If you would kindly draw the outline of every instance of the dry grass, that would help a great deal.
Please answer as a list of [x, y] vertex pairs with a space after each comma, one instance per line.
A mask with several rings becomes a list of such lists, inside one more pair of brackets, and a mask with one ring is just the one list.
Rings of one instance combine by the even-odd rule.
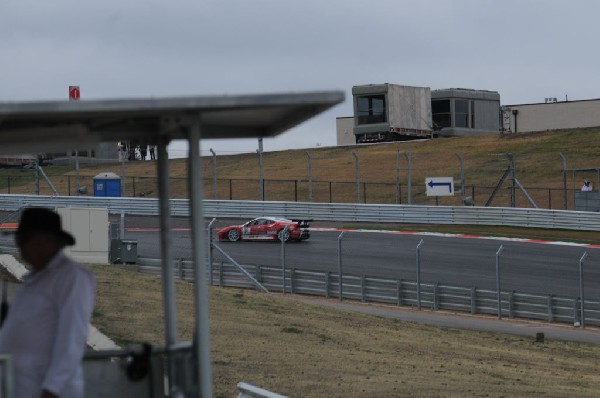
[[[477, 204], [484, 204], [508, 165], [506, 153], [512, 153], [515, 159], [516, 175], [521, 184], [529, 188], [539, 187], [541, 189], [528, 192], [541, 207], [548, 207], [548, 192], [542, 188], [556, 188], [551, 201], [553, 208], [562, 208], [562, 163], [559, 152], [567, 156], [569, 169], [598, 168], [597, 154], [600, 147], [600, 135], [597, 128], [508, 136], [491, 135], [471, 137], [440, 138], [435, 140], [360, 146], [310, 149], [313, 159], [314, 200], [324, 202], [329, 201], [329, 180], [334, 183], [333, 202], [352, 202], [356, 200], [355, 185], [355, 160], [351, 151], [356, 151], [360, 157], [361, 181], [368, 184], [368, 201], [372, 203], [395, 203], [396, 161], [397, 151], [401, 151], [401, 182], [405, 201], [407, 180], [405, 153], [412, 152], [413, 204], [433, 204], [435, 200], [424, 195], [424, 178], [438, 176], [453, 176], [457, 181], [460, 176], [459, 162], [455, 154], [460, 153], [465, 159], [465, 184], [478, 186]], [[264, 176], [267, 181], [266, 196], [268, 200], [294, 200], [294, 182], [276, 182], [272, 180], [296, 180], [298, 185], [298, 201], [307, 200], [307, 159], [304, 149], [264, 153]], [[255, 153], [235, 155], [218, 155], [217, 175], [219, 179], [218, 198], [229, 199], [229, 179], [245, 179], [247, 183], [237, 182], [233, 186], [235, 199], [259, 199], [258, 180], [258, 158]], [[127, 162], [126, 175], [147, 178], [136, 178], [135, 196], [157, 197], [155, 184], [156, 162]], [[187, 174], [187, 159], [170, 160], [171, 196], [179, 198], [188, 196], [184, 178]], [[121, 175], [121, 165], [115, 164], [82, 168], [81, 173], [85, 186], [92, 187], [91, 178], [99, 173], [109, 171]], [[75, 195], [74, 170], [67, 172], [64, 178], [53, 177], [53, 183], [63, 195], [69, 190]], [[212, 197], [212, 157], [206, 155], [203, 159], [203, 174], [206, 180], [205, 192]], [[574, 177], [569, 174], [568, 187], [577, 189], [584, 178], [597, 182], [597, 172], [580, 172]], [[460, 205], [460, 197], [439, 197], [439, 205]], [[132, 181], [128, 177], [124, 183], [127, 196], [133, 196]], [[13, 185], [11, 192], [32, 192], [32, 184], [20, 188]], [[493, 203], [498, 206], [510, 205], [508, 199], [499, 197]], [[525, 197], [519, 193], [517, 206], [529, 207]], [[49, 190], [43, 185], [42, 192], [48, 194]], [[375, 182], [393, 186], [375, 186]], [[66, 176], [71, 176], [70, 187]]]
[[[301, 303], [291, 298], [257, 293], [253, 291], [210, 287], [210, 297], [212, 354], [215, 397], [235, 397], [235, 385], [242, 380], [294, 397], [375, 397], [408, 396], [441, 397], [484, 396], [536, 397], [597, 396], [600, 379], [600, 346], [558, 341], [535, 343], [533, 338], [423, 326], [417, 324], [334, 310]], [[148, 341], [158, 345], [163, 343], [163, 326], [160, 278], [112, 266], [94, 266], [99, 292], [93, 323], [101, 330], [121, 343]], [[182, 340], [190, 340], [193, 324], [193, 305], [192, 284], [177, 281], [177, 294], [179, 329]]]

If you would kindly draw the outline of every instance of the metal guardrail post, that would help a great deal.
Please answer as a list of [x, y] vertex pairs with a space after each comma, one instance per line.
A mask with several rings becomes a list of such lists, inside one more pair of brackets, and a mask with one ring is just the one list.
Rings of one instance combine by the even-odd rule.
[[402, 279], [398, 279], [400, 280], [397, 280], [397, 306], [401, 306], [402, 304]]
[[416, 256], [417, 278], [417, 282], [416, 280], [417, 288], [417, 309], [420, 310], [421, 308], [421, 284], [420, 275], [421, 271], [420, 262], [420, 249], [423, 244], [424, 244], [424, 240], [422, 238], [416, 248]]
[[500, 256], [503, 250], [503, 245], [501, 245], [496, 253], [496, 279], [497, 301], [497, 305], [498, 319], [502, 319], [501, 298], [500, 282], [499, 261]]
[[397, 204], [401, 204], [400, 189], [400, 150], [398, 149], [396, 153], [396, 199], [395, 203]]
[[339, 301], [342, 301], [343, 297], [343, 284], [342, 279], [343, 281], [342, 264], [342, 238], [345, 232], [343, 230], [338, 237], [338, 289]]
[[470, 295], [471, 301], [471, 314], [476, 314], [477, 309], [476, 304], [476, 287], [472, 287], [471, 290], [471, 297]]
[[214, 218], [209, 222], [208, 227], [208, 257], [209, 279], [209, 284], [213, 286], [213, 265], [214, 255], [212, 243], [213, 241], [213, 224], [216, 222], [217, 218]]
[[286, 273], [285, 252], [286, 236], [288, 233], [289, 227], [287, 224], [284, 229], [282, 231], [280, 236], [281, 246], [281, 257], [282, 279], [282, 292], [285, 296], [286, 290]]
[[588, 253], [584, 252], [579, 261], [579, 279], [580, 301], [580, 325], [582, 328], [585, 327], [585, 321], [584, 304], [585, 302], [583, 276], [583, 266], [584, 262], [588, 255]]

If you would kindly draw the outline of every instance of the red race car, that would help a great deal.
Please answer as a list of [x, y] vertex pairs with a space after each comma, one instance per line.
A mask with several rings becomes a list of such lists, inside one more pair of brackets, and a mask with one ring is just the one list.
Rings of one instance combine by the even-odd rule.
[[218, 231], [218, 239], [221, 241], [229, 241], [234, 242], [240, 240], [260, 240], [285, 241], [292, 240], [301, 241], [309, 238], [309, 229], [308, 221], [304, 220], [291, 220], [275, 217], [261, 217], [252, 220], [242, 225], [230, 226], [222, 228]]

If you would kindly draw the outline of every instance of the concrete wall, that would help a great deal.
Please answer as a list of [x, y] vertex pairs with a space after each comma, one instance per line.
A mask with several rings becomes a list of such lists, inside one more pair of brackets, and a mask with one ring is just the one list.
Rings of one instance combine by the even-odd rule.
[[[592, 99], [594, 100], [570, 101], [551, 103], [525, 104], [517, 105], [507, 105], [503, 107], [504, 119], [504, 129], [510, 132], [517, 133], [534, 132], [561, 129], [596, 127], [600, 126], [600, 99]], [[513, 111], [517, 112], [516, 116]]]
[[340, 117], [336, 118], [336, 122], [337, 146], [356, 145], [356, 137], [353, 132], [354, 124], [354, 117], [350, 116], [351, 117]]

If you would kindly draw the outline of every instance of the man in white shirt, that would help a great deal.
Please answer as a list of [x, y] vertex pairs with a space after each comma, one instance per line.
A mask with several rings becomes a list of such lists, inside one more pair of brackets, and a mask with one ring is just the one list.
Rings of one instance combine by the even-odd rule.
[[0, 353], [12, 355], [15, 379], [15, 398], [43, 397], [78, 398], [84, 396], [83, 374], [81, 361], [85, 351], [88, 327], [95, 301], [96, 280], [91, 272], [63, 254], [62, 249], [75, 243], [73, 236], [62, 230], [60, 218], [55, 212], [41, 208], [28, 208], [23, 211], [16, 235], [16, 242], [23, 260], [31, 266], [32, 272], [25, 277], [21, 289], [11, 304], [7, 317], [0, 331]]
[[584, 183], [584, 184], [581, 189], [581, 191], [586, 192], [590, 192], [594, 189], [593, 188], [589, 180], [585, 180]]

